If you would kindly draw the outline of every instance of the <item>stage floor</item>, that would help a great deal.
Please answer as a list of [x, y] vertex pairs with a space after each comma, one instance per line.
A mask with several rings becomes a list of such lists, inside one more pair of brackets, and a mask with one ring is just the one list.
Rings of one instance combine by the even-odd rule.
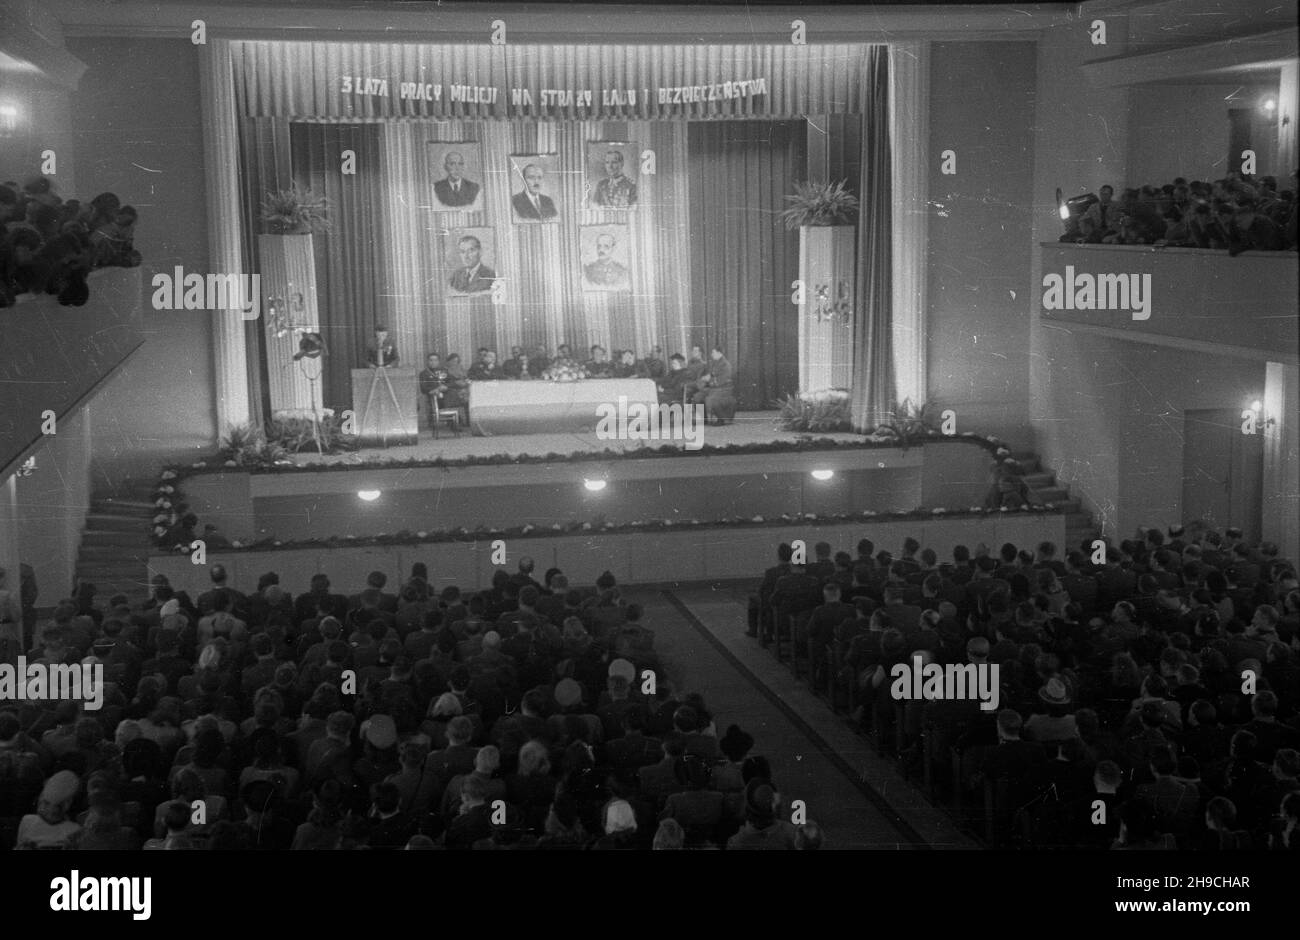
[[[344, 454], [324, 455], [309, 451], [295, 455], [291, 458], [300, 465], [366, 463], [388, 460], [397, 462], [414, 460], [453, 459], [501, 455], [513, 457], [524, 455], [568, 454], [581, 452], [624, 451], [672, 445], [684, 450], [687, 442], [680, 440], [601, 440], [594, 431], [474, 437], [465, 429], [457, 436], [446, 428], [440, 429], [440, 438], [434, 439], [430, 430], [421, 427], [418, 445], [410, 446], [368, 447]], [[862, 436], [849, 433], [815, 433], [783, 431], [777, 425], [778, 411], [738, 412], [734, 422], [723, 426], [705, 426], [702, 431], [704, 448], [792, 441], [805, 437], [824, 438], [847, 441], [860, 441]]]

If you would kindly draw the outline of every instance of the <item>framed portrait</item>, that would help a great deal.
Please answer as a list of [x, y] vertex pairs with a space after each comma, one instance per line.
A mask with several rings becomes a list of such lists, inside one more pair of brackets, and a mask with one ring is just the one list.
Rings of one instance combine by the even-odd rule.
[[524, 223], [554, 223], [558, 221], [557, 199], [559, 191], [559, 165], [558, 154], [510, 155], [512, 187], [512, 212], [514, 221]]
[[461, 142], [457, 143], [429, 142], [428, 151], [435, 179], [433, 198], [433, 209], [443, 211], [476, 211], [482, 209], [484, 204], [484, 177], [481, 147], [478, 142]]
[[589, 142], [586, 147], [586, 205], [592, 209], [617, 210], [630, 210], [636, 207], [638, 199], [639, 157], [640, 149], [638, 144], [631, 142]]
[[493, 281], [499, 276], [496, 261], [494, 229], [488, 227], [464, 227], [450, 230], [447, 236], [445, 249], [448, 274], [445, 286], [445, 296], [465, 296], [489, 294], [492, 289]]
[[582, 265], [582, 283], [584, 291], [614, 292], [630, 290], [630, 226], [622, 224], [581, 225], [580, 232], [580, 257]]

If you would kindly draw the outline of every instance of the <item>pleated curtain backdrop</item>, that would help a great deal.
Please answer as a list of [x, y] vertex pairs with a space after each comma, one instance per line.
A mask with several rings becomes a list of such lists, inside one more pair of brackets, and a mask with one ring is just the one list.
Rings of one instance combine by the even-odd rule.
[[806, 128], [803, 120], [701, 122], [689, 124], [691, 279], [694, 315], [689, 329], [691, 342], [705, 347], [718, 342], [735, 368], [737, 400], [742, 410], [771, 409], [784, 394], [798, 392], [798, 310], [791, 301], [791, 284], [798, 276], [798, 232], [786, 230], [779, 216], [796, 181], [806, 178]]
[[892, 202], [888, 59], [886, 47], [872, 46], [865, 51], [870, 60], [863, 76], [867, 105], [862, 126], [862, 154], [858, 232], [858, 262], [853, 374], [851, 397], [851, 418], [854, 429], [865, 433], [890, 416], [896, 401], [892, 336]]
[[[294, 122], [289, 129], [294, 180], [328, 200], [329, 233], [315, 235], [314, 244], [322, 337], [328, 350], [322, 377], [323, 404], [337, 410], [354, 407], [351, 391], [351, 369], [365, 366], [365, 349], [373, 340], [373, 331], [379, 317], [379, 286], [383, 263], [382, 244], [384, 240], [382, 213], [384, 175], [377, 124], [327, 124]], [[355, 174], [343, 174], [344, 150], [355, 154]], [[418, 364], [411, 349], [399, 347], [402, 365]]]
[[[551, 353], [563, 342], [584, 359], [591, 344], [633, 349], [642, 357], [661, 344], [667, 353], [679, 347], [689, 319], [687, 216], [685, 125], [656, 122], [407, 122], [378, 124], [384, 167], [384, 262], [379, 303], [393, 327], [399, 350], [460, 354], [467, 366], [481, 347], [493, 348], [503, 360], [511, 347], [545, 345]], [[594, 141], [630, 141], [654, 151], [656, 174], [637, 174], [638, 204], [630, 212], [586, 208], [587, 144]], [[630, 292], [586, 291], [582, 284], [582, 266], [581, 225], [626, 223]], [[433, 186], [445, 173], [431, 154], [431, 143], [472, 144], [482, 156], [483, 208], [472, 211], [444, 211], [434, 201]], [[495, 250], [483, 258], [501, 281], [500, 303], [488, 292], [460, 297], [446, 290], [456, 262], [454, 250], [461, 229], [491, 227]], [[557, 223], [515, 223], [510, 200], [524, 185], [510, 163], [510, 155], [557, 153], [559, 172], [544, 181], [544, 191], [556, 202]]]

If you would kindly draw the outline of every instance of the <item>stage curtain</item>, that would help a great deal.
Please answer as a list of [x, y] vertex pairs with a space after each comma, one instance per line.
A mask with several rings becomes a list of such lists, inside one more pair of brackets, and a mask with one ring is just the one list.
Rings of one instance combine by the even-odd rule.
[[[678, 349], [691, 313], [687, 288], [691, 252], [686, 234], [686, 124], [662, 122], [443, 122], [413, 121], [378, 124], [383, 162], [384, 263], [379, 303], [396, 331], [399, 350], [460, 354], [468, 366], [481, 346], [495, 349], [503, 360], [513, 346], [546, 346], [551, 355], [562, 342], [571, 345], [575, 357], [586, 358], [590, 344], [632, 349], [641, 357], [660, 344], [667, 354]], [[585, 207], [587, 144], [600, 141], [630, 141], [655, 153], [656, 173], [638, 175], [638, 206], [628, 213]], [[482, 153], [484, 208], [474, 211], [443, 211], [435, 206], [432, 191], [443, 171], [430, 156], [430, 143], [474, 143]], [[630, 292], [583, 291], [581, 226], [607, 223], [627, 224], [626, 247], [631, 276]], [[462, 228], [490, 227], [496, 249], [483, 260], [494, 269], [504, 290], [496, 304], [490, 294], [450, 296], [445, 288], [456, 263], [453, 251]], [[556, 153], [560, 170], [544, 184], [558, 207], [557, 224], [514, 223], [510, 199], [522, 185], [509, 160], [510, 155]]]
[[795, 181], [806, 178], [806, 134], [804, 121], [693, 122], [689, 128], [691, 281], [694, 317], [689, 328], [690, 342], [705, 347], [718, 342], [735, 368], [737, 400], [742, 410], [771, 409], [782, 395], [798, 391], [798, 313], [791, 301], [791, 284], [798, 276], [798, 233], [786, 230], [779, 216]]
[[858, 259], [853, 371], [851, 399], [852, 421], [855, 430], [867, 431], [875, 427], [893, 411], [895, 387], [892, 341], [891, 166], [888, 72], [888, 57], [883, 47], [868, 48], [869, 68], [864, 72], [869, 103], [862, 125], [862, 156], [858, 234]]
[[[313, 242], [318, 282], [318, 300], [322, 335], [328, 351], [323, 372], [323, 404], [337, 410], [352, 407], [351, 369], [365, 365], [365, 349], [373, 340], [382, 261], [381, 243], [384, 239], [381, 215], [383, 192], [378, 128], [374, 125], [342, 125], [293, 122], [289, 131], [294, 181], [329, 200], [329, 232], [315, 235]], [[343, 174], [343, 153], [346, 149], [355, 153], [355, 174]], [[398, 348], [403, 365], [417, 364], [412, 350]]]

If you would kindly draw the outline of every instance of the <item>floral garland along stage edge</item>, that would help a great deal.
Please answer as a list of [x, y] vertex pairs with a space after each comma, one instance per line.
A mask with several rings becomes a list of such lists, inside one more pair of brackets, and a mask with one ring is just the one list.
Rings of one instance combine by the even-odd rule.
[[[575, 452], [570, 454], [473, 456], [454, 460], [439, 459], [297, 465], [285, 460], [268, 467], [240, 467], [234, 462], [213, 458], [188, 465], [172, 465], [163, 469], [153, 495], [152, 544], [164, 550], [189, 551], [189, 546], [167, 544], [166, 534], [182, 515], [183, 496], [179, 484], [188, 477], [234, 470], [250, 473], [334, 472], [355, 469], [454, 469], [472, 466], [571, 463], [681, 456], [730, 456], [765, 453], [820, 452], [839, 450], [908, 449], [907, 444], [864, 437], [849, 441], [803, 436], [798, 441], [708, 447], [692, 452], [670, 445], [624, 451]], [[529, 537], [597, 531], [614, 534], [698, 527], [782, 525], [807, 519], [825, 521], [873, 521], [930, 518], [940, 516], [996, 515], [1007, 512], [1058, 512], [1056, 505], [1048, 502], [1041, 507], [1026, 506], [1016, 510], [975, 507], [954, 509], [919, 509], [877, 513], [868, 512], [819, 516], [806, 514], [785, 515], [768, 520], [761, 517], [681, 522], [662, 520], [613, 524], [572, 523], [547, 527], [526, 526], [502, 530], [482, 528], [377, 535], [370, 537], [338, 536], [294, 542], [278, 542], [269, 537], [246, 545], [234, 543], [235, 550], [261, 550], [316, 546], [411, 544], [426, 542], [474, 541], [486, 537]], [[931, 430], [924, 443], [969, 443], [988, 451], [998, 465], [1010, 468], [1017, 465], [1002, 439], [965, 432], [950, 436]]]

